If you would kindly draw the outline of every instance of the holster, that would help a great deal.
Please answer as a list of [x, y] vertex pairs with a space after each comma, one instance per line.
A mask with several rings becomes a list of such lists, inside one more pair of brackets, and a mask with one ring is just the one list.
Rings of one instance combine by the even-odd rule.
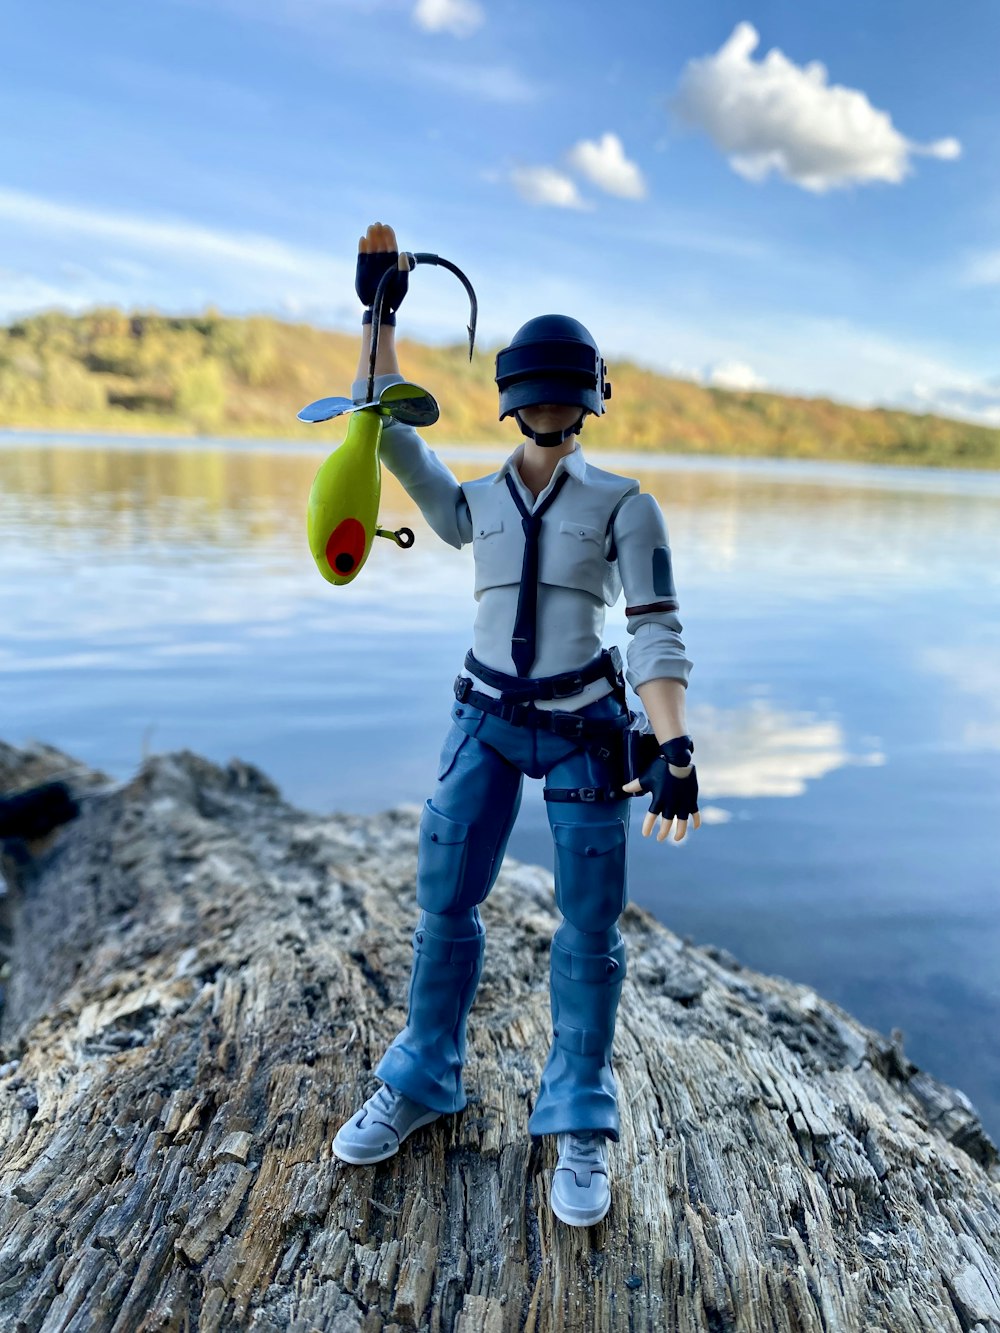
[[623, 782], [627, 783], [640, 778], [658, 756], [660, 747], [654, 732], [640, 732], [631, 728], [623, 732], [623, 761], [624, 773]]

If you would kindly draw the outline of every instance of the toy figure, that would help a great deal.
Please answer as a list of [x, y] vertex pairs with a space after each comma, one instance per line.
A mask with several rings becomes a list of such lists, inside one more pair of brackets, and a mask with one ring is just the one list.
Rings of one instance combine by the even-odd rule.
[[[627, 962], [618, 920], [626, 902], [626, 840], [631, 794], [652, 794], [642, 833], [648, 837], [659, 817], [658, 840], [685, 837], [689, 815], [698, 828], [697, 781], [684, 724], [684, 691], [690, 667], [681, 639], [667, 534], [657, 502], [634, 481], [591, 466], [577, 442], [587, 415], [601, 416], [611, 392], [597, 345], [582, 324], [562, 315], [530, 319], [497, 356], [500, 420], [512, 417], [526, 439], [495, 474], [460, 485], [411, 426], [386, 415], [381, 444], [382, 460], [405, 487], [436, 534], [456, 548], [473, 541], [478, 611], [437, 773], [437, 784], [421, 818], [416, 893], [419, 908], [406, 1024], [375, 1069], [383, 1085], [338, 1131], [332, 1149], [345, 1162], [368, 1165], [391, 1156], [415, 1129], [464, 1107], [465, 1026], [480, 976], [485, 940], [479, 909], [497, 876], [521, 798], [523, 776], [541, 777], [555, 848], [555, 892], [562, 919], [552, 941], [550, 975], [553, 1039], [528, 1127], [531, 1135], [557, 1135], [559, 1153], [551, 1191], [552, 1211], [568, 1225], [589, 1226], [604, 1218], [610, 1205], [607, 1141], [619, 1138], [617, 1091], [611, 1063], [615, 1018]], [[392, 228], [374, 223], [359, 245], [358, 293], [370, 307], [379, 281], [392, 269], [388, 299], [397, 308], [407, 291]], [[369, 379], [371, 310], [367, 311], [354, 402], [371, 404], [388, 386], [404, 382], [396, 360], [392, 314], [385, 319]], [[627, 678], [643, 703], [654, 733], [642, 740], [627, 709], [619, 654], [601, 650], [605, 611], [625, 588], [629, 635]]]

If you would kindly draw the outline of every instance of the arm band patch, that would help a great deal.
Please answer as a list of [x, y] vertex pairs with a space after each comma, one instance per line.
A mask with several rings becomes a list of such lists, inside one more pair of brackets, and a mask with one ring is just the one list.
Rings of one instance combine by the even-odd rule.
[[677, 595], [673, 579], [670, 550], [666, 545], [654, 548], [652, 556], [653, 574], [653, 590], [659, 596], [670, 598], [676, 602]]
[[625, 612], [627, 617], [656, 613], [669, 613], [678, 611], [678, 604], [675, 598], [646, 604], [626, 607]]

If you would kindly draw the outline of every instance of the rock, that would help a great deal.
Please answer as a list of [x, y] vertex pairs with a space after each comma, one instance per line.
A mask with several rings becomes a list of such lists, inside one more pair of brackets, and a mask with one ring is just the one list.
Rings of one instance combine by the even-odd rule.
[[158, 756], [118, 788], [53, 751], [0, 749], [0, 775], [19, 786], [72, 772], [83, 811], [30, 858], [10, 861], [3, 913], [10, 962], [0, 1041], [0, 1327], [40, 1330], [225, 1329], [493, 1333], [517, 1330], [838, 1330], [842, 1333], [1000, 1331], [1000, 1198], [997, 1153], [966, 1098], [912, 1065], [901, 1048], [806, 988], [750, 971], [722, 950], [692, 948], [634, 906], [622, 918], [631, 957], [615, 1039], [623, 1140], [611, 1149], [614, 1200], [608, 1220], [587, 1232], [561, 1226], [547, 1208], [554, 1144], [529, 1140], [527, 1124], [550, 1036], [546, 950], [557, 921], [548, 873], [508, 862], [483, 912], [488, 938], [486, 969], [469, 1027], [468, 1110], [421, 1130], [387, 1163], [361, 1170], [330, 1159], [335, 1128], [376, 1086], [370, 1070], [405, 1018], [418, 810], [323, 818], [287, 806], [266, 777], [243, 763], [221, 769], [190, 753]]

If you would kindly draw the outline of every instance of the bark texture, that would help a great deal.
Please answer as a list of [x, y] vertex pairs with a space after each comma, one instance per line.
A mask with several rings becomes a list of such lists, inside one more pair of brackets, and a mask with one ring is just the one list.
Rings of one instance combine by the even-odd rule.
[[[223, 771], [188, 753], [154, 758], [124, 787], [76, 771], [76, 787], [89, 789], [81, 817], [30, 852], [7, 845], [8, 894], [0, 906], [8, 953], [0, 1076], [0, 1328], [23, 1330], [235, 1329], [479, 1333], [589, 1329], [732, 1333], [1000, 1333], [1000, 1186], [996, 1151], [965, 1098], [910, 1064], [901, 1049], [804, 987], [748, 971], [721, 950], [690, 947], [634, 907], [623, 918], [630, 953], [616, 1044], [623, 1121], [609, 1219], [590, 1231], [562, 1227], [547, 1208], [553, 1143], [532, 1144], [525, 1128], [550, 1036], [546, 964], [556, 918], [549, 872], [508, 862], [486, 907], [487, 963], [469, 1034], [469, 1109], [418, 1132], [392, 1161], [364, 1170], [335, 1163], [328, 1147], [338, 1125], [376, 1086], [370, 1071], [403, 1021], [413, 916], [417, 810], [400, 809], [375, 818], [310, 816], [285, 804], [263, 774], [235, 762]], [[0, 748], [0, 790], [67, 772], [65, 756]]]

